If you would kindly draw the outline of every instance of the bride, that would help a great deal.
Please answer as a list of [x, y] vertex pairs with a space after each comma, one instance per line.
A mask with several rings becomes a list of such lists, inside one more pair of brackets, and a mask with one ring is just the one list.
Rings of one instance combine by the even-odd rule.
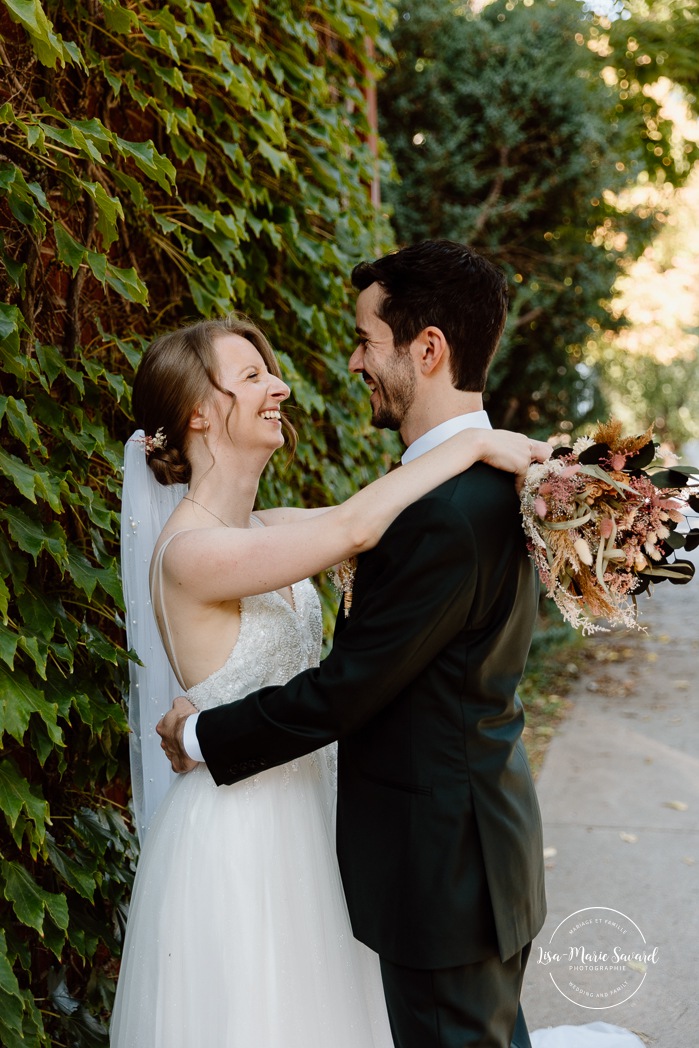
[[[547, 457], [548, 447], [513, 433], [471, 429], [369, 486], [336, 508], [314, 510], [282, 508], [253, 512], [260, 474], [290, 428], [280, 410], [289, 393], [267, 340], [251, 322], [230, 318], [202, 322], [156, 340], [143, 358], [133, 389], [134, 414], [143, 432], [126, 445], [122, 527], [124, 583], [130, 641], [149, 671], [164, 661], [157, 637], [137, 633], [152, 620], [147, 590], [148, 564], [155, 621], [175, 677], [198, 709], [235, 699], [266, 685], [279, 684], [318, 661], [322, 641], [319, 600], [306, 577], [374, 546], [393, 519], [411, 502], [480, 459], [510, 472], [524, 472], [532, 455]], [[112, 1048], [386, 1048], [392, 1045], [376, 957], [352, 937], [334, 852], [334, 756], [332, 747], [229, 787], [216, 787], [205, 765], [175, 780], [157, 806], [169, 770], [154, 733], [153, 700], [159, 694], [167, 707], [174, 688], [142, 676], [135, 665], [130, 714], [137, 731], [134, 794], [143, 845], [131, 905], [111, 1030]]]

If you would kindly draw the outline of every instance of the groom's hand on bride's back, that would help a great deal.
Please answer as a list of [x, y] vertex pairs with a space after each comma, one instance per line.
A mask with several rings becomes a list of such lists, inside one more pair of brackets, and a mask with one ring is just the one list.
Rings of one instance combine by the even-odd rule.
[[179, 696], [174, 700], [172, 709], [162, 717], [156, 726], [156, 730], [161, 739], [161, 747], [170, 761], [173, 771], [179, 773], [192, 771], [197, 763], [188, 756], [184, 748], [183, 741], [184, 723], [189, 716], [198, 711], [184, 696]]

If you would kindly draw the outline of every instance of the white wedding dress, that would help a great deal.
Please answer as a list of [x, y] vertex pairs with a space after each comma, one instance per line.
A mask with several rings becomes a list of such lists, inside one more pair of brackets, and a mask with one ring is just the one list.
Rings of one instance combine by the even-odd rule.
[[[377, 957], [352, 936], [335, 854], [334, 824], [334, 748], [328, 748], [231, 786], [217, 787], [204, 764], [175, 781], [149, 827], [137, 870], [111, 1029], [111, 1048], [329, 1048], [392, 1048]], [[200, 710], [235, 700], [262, 686], [280, 684], [319, 660], [322, 618], [317, 596], [309, 581], [293, 586], [294, 608], [277, 592], [242, 599], [239, 639], [224, 666], [189, 691], [188, 697]]]

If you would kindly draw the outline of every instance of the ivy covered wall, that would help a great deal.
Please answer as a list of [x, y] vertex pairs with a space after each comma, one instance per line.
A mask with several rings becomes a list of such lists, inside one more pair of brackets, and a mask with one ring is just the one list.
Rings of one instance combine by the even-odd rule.
[[372, 475], [387, 439], [368, 429], [363, 389], [346, 374], [354, 324], [346, 280], [354, 262], [384, 251], [391, 239], [376, 220], [369, 193], [376, 169], [366, 116], [366, 77], [381, 49], [382, 0], [330, 0], [318, 6], [294, 0], [156, 3], [140, 0], [0, 0], [0, 171], [0, 434], [0, 826], [0, 1042], [3, 1046], [104, 1044], [135, 854], [128, 814], [126, 723], [122, 699], [126, 668], [117, 554], [121, 445], [130, 432], [130, 383], [144, 347], [154, 335], [192, 318], [236, 308], [263, 322], [294, 392], [293, 420], [301, 436], [296, 460], [286, 468], [282, 456], [264, 482], [263, 501], [332, 502]]

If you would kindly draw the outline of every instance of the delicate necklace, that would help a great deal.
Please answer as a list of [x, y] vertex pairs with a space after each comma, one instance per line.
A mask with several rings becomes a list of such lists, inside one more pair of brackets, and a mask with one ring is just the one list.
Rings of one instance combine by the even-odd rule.
[[229, 524], [212, 511], [205, 506], [194, 499], [188, 496], [183, 496], [183, 499], [192, 503], [203, 509], [226, 527], [229, 528], [232, 526]]

